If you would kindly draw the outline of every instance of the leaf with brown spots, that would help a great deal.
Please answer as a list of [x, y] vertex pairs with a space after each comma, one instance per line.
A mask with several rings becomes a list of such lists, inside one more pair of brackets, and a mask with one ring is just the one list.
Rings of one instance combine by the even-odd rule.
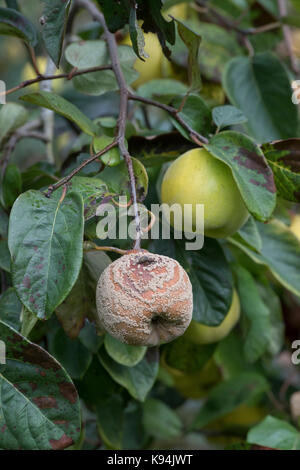
[[10, 450], [59, 450], [68, 447], [79, 438], [80, 428], [80, 421], [79, 402], [77, 392], [70, 378], [58, 362], [46, 351], [39, 346], [30, 342], [6, 324], [0, 320], [0, 339], [6, 344], [6, 365], [0, 365], [0, 448]]
[[273, 172], [276, 186], [279, 196], [286, 200], [294, 202], [300, 202], [300, 138], [295, 138], [293, 139], [281, 140], [275, 141], [269, 144], [265, 144], [263, 148], [266, 158]]
[[83, 214], [83, 200], [81, 194], [74, 192], [68, 192], [65, 198], [61, 200], [61, 190], [54, 193], [51, 198], [47, 198], [39, 191], [31, 190], [22, 194], [15, 202], [10, 216], [9, 247], [12, 259], [12, 273], [13, 283], [19, 298], [26, 308], [40, 319], [48, 319], [57, 306], [66, 298], [76, 281], [80, 271], [82, 260], [82, 254], [84, 219]]
[[272, 171], [268, 164], [261, 149], [256, 145], [254, 141], [245, 135], [234, 131], [225, 131], [215, 135], [205, 147], [209, 151], [217, 158], [222, 161], [231, 168], [235, 180], [247, 207], [250, 213], [257, 219], [264, 222], [268, 220], [271, 216], [275, 207], [276, 201], [276, 188]]

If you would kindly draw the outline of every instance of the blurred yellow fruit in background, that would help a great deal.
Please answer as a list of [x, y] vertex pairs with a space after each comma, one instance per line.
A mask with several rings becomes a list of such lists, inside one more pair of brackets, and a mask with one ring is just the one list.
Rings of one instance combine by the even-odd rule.
[[[27, 62], [22, 71], [21, 76], [21, 80], [23, 81], [30, 80], [36, 78], [36, 73], [31, 63]], [[39, 70], [41, 74], [45, 74], [46, 72], [47, 62], [47, 58], [45, 57], [38, 57], [37, 60], [37, 65]], [[56, 79], [52, 81], [53, 85], [53, 91], [57, 93], [61, 91], [63, 87], [64, 81], [64, 79]], [[36, 83], [32, 85], [31, 84], [30, 89], [35, 91], [39, 89], [39, 83]], [[59, 74], [62, 72], [60, 70], [56, 70], [55, 75]]]
[[220, 341], [229, 334], [234, 327], [238, 321], [240, 316], [240, 303], [238, 295], [234, 288], [232, 303], [228, 313], [222, 323], [218, 326], [208, 326], [192, 321], [190, 325], [184, 335], [187, 339], [196, 344], [208, 344]]
[[291, 226], [290, 224], [290, 229], [297, 237], [300, 241], [300, 215], [296, 214], [292, 219]]

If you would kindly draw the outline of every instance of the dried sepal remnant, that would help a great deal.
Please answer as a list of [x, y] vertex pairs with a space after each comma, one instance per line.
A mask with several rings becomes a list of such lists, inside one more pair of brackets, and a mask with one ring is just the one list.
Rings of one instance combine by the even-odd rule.
[[171, 341], [184, 333], [192, 319], [193, 303], [192, 287], [188, 275], [176, 260], [160, 255], [154, 254], [144, 251], [132, 251], [107, 267], [100, 277], [97, 288], [97, 309], [100, 322], [106, 331], [121, 341], [133, 345], [155, 346], [162, 343]]

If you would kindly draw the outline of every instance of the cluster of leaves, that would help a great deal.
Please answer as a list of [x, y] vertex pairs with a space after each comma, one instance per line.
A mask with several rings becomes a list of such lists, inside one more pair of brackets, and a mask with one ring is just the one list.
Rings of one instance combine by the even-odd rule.
[[[97, 0], [112, 33], [128, 26], [133, 47], [118, 45], [118, 56], [126, 82], [130, 86], [139, 77], [133, 66], [137, 57], [145, 58], [143, 31], [156, 33], [170, 61], [167, 74], [139, 86], [137, 95], [175, 107], [185, 123], [208, 140], [205, 146], [215, 157], [229, 166], [251, 216], [245, 226], [229, 240], [206, 239], [202, 251], [185, 251], [184, 244], [176, 240], [144, 242], [147, 249], [176, 258], [189, 273], [194, 293], [194, 320], [212, 326], [220, 325], [229, 309], [235, 284], [243, 307], [239, 328], [219, 343], [207, 346], [196, 346], [181, 338], [158, 349], [126, 346], [100, 330], [95, 319], [95, 287], [100, 274], [112, 260], [98, 250], [84, 251], [94, 244], [130, 248], [130, 240], [99, 240], [96, 231], [96, 208], [121, 195], [130, 197], [126, 165], [117, 147], [73, 176], [65, 192], [60, 188], [48, 198], [44, 197], [46, 188], [89, 158], [89, 149], [98, 152], [114, 139], [119, 109], [118, 84], [111, 69], [76, 76], [59, 94], [40, 90], [19, 93], [22, 104], [10, 101], [0, 109], [0, 142], [3, 158], [13, 135], [38, 115], [41, 107], [55, 112], [55, 142], [57, 165], [45, 160], [46, 147], [37, 147], [37, 140], [30, 140], [15, 149], [13, 162], [5, 163], [1, 181], [0, 232], [1, 295], [0, 300], [0, 339], [6, 344], [6, 364], [0, 365], [0, 449], [29, 449], [98, 448], [131, 449], [150, 448], [155, 445], [170, 447], [196, 430], [208, 436], [207, 447], [212, 446], [214, 432], [219, 429], [243, 442], [278, 449], [300, 449], [300, 435], [296, 423], [292, 424], [286, 399], [275, 408], [270, 398], [277, 394], [288, 373], [280, 360], [300, 330], [300, 322], [294, 324], [293, 334], [284, 334], [290, 316], [283, 317], [282, 309], [300, 312], [300, 242], [289, 230], [291, 207], [297, 211], [300, 200], [299, 151], [300, 147], [298, 110], [291, 100], [291, 73], [286, 60], [275, 53], [282, 38], [281, 29], [249, 36], [254, 55], [248, 56], [238, 31], [229, 28], [227, 23], [238, 24], [243, 31], [281, 20], [273, 1], [209, 1], [207, 6], [227, 21], [214, 23], [215, 15], [200, 17], [193, 1], [187, 1], [189, 17], [168, 21], [160, 10], [181, 2], [156, 0], [118, 1]], [[65, 71], [107, 65], [110, 60], [100, 23], [76, 24], [77, 10], [71, 1], [45, 0], [39, 28], [25, 16], [17, 1], [8, 1], [0, 10], [0, 35], [17, 37], [37, 51], [44, 48], [57, 66], [61, 63]], [[168, 163], [196, 144], [175, 117], [159, 109], [130, 104], [126, 138], [133, 161], [139, 200], [147, 206], [159, 200], [158, 188], [161, 175]], [[259, 410], [260, 419], [228, 429], [224, 420], [243, 409]], [[189, 398], [205, 398], [195, 412]], [[73, 42], [63, 49], [66, 27]], [[297, 376], [288, 390], [293, 393], [300, 384]], [[223, 446], [233, 442], [224, 438]]]

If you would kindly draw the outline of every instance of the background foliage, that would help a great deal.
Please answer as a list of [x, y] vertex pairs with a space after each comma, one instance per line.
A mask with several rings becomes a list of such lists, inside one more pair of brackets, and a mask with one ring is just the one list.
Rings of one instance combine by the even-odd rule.
[[[300, 450], [299, 413], [299, 365], [292, 365], [293, 343], [300, 338], [300, 229], [296, 234], [289, 228], [300, 207], [300, 145], [299, 106], [292, 101], [292, 82], [300, 77], [299, 1], [246, 0], [202, 1], [152, 0], [122, 1], [25, 1], [9, 0], [0, 2], [0, 78], [8, 85], [7, 103], [0, 108], [1, 183], [0, 190], [0, 339], [6, 343], [7, 362], [0, 366], [0, 449], [166, 449], [267, 448]], [[189, 273], [194, 293], [194, 321], [219, 326], [230, 307], [233, 287], [237, 288], [243, 312], [237, 327], [220, 342], [204, 346], [194, 345], [185, 336], [159, 348], [129, 347], [101, 331], [95, 319], [95, 287], [101, 272], [119, 255], [97, 251], [97, 247], [107, 245], [120, 249], [130, 249], [131, 240], [100, 240], [96, 233], [96, 207], [121, 195], [130, 198], [130, 184], [124, 156], [115, 143], [120, 106], [119, 83], [112, 66], [102, 24], [84, 8], [87, 2], [103, 12], [108, 29], [118, 41], [117, 58], [130, 94], [124, 139], [133, 161], [138, 199], [147, 206], [159, 202], [159, 186], [165, 166], [185, 151], [201, 144], [231, 169], [251, 217], [238, 233], [226, 240], [205, 239], [204, 248], [197, 252], [186, 251], [179, 240], [142, 242], [145, 249], [176, 258]], [[157, 35], [156, 52], [161, 53], [159, 74], [136, 86], [139, 74], [134, 67], [148, 56], [143, 35]], [[67, 186], [60, 185], [60, 180], [76, 170]], [[50, 82], [43, 78], [57, 73], [63, 76]], [[109, 145], [113, 146], [102, 156], [91, 158]], [[129, 33], [131, 42], [123, 41]]]

